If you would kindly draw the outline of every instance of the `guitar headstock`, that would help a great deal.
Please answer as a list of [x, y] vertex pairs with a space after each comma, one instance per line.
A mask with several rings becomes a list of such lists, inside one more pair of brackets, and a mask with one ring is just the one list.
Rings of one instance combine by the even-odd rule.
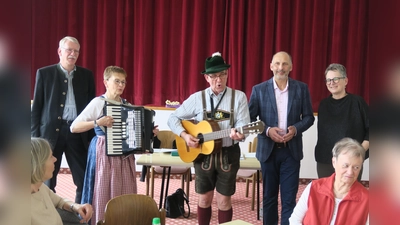
[[258, 120], [258, 121], [253, 122], [246, 125], [242, 127], [240, 128], [242, 128], [240, 133], [245, 134], [259, 134], [263, 132], [265, 128], [265, 125], [263, 121]]

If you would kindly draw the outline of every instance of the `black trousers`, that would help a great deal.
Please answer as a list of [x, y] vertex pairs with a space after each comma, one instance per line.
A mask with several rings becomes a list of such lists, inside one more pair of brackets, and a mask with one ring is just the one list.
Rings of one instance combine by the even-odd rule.
[[83, 186], [86, 167], [88, 150], [85, 146], [80, 134], [75, 134], [70, 132], [70, 124], [63, 122], [57, 142], [53, 149], [53, 156], [57, 158], [57, 160], [55, 163], [55, 169], [53, 173], [53, 177], [44, 183], [56, 193], [55, 189], [57, 182], [57, 176], [59, 172], [63, 153], [64, 153], [73, 177], [73, 181], [76, 186], [76, 193], [75, 202], [80, 204], [81, 200]]

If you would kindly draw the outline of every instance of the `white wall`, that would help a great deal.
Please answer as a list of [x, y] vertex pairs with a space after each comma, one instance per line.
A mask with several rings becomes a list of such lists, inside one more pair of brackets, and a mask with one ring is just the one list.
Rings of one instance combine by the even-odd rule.
[[[314, 159], [314, 150], [317, 138], [317, 124], [318, 118], [316, 115], [315, 121], [313, 126], [309, 128], [306, 132], [303, 133], [303, 147], [304, 157], [302, 161], [301, 160], [300, 178], [309, 178], [314, 179], [318, 178], [316, 170], [316, 163]], [[166, 110], [156, 109], [155, 124], [159, 126], [159, 130], [170, 130], [167, 124], [168, 116], [174, 111], [170, 110]], [[363, 171], [362, 180], [369, 180], [369, 158], [364, 163], [364, 167]], [[255, 135], [250, 135], [245, 142], [241, 142], [240, 145], [243, 153], [248, 152], [248, 142], [252, 140]], [[64, 158], [63, 159], [61, 167], [68, 167], [68, 166]], [[137, 171], [141, 171], [141, 166], [137, 166]], [[137, 158], [140, 157], [138, 154]]]

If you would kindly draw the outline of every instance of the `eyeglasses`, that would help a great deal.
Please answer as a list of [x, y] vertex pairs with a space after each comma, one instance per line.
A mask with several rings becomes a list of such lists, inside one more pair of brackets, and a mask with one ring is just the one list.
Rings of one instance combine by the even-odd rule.
[[116, 85], [120, 85], [125, 86], [126, 85], [126, 81], [121, 81], [117, 79], [113, 80], [113, 81]]
[[81, 53], [79, 52], [81, 51], [77, 50], [61, 47], [69, 54], [71, 54], [73, 52], [77, 54]]
[[331, 79], [329, 78], [325, 80], [326, 84], [330, 84], [333, 80], [333, 84], [334, 82], [335, 84], [339, 82], [340, 79], [344, 79], [346, 77], [335, 77]]
[[218, 78], [222, 79], [226, 77], [227, 76], [227, 72], [225, 71], [222, 72], [214, 74], [208, 75], [212, 80], [216, 80]]

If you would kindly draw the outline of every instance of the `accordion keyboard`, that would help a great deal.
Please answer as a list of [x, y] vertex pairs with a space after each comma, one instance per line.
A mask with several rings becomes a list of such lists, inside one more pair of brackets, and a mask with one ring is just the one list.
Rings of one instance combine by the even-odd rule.
[[145, 109], [144, 107], [131, 106], [125, 105], [117, 105], [107, 104], [104, 109], [105, 115], [113, 117], [114, 121], [112, 127], [106, 127], [106, 149], [107, 155], [120, 155], [132, 153], [142, 153], [148, 149], [152, 150], [151, 145], [152, 140], [153, 116], [154, 115], [153, 111]]

